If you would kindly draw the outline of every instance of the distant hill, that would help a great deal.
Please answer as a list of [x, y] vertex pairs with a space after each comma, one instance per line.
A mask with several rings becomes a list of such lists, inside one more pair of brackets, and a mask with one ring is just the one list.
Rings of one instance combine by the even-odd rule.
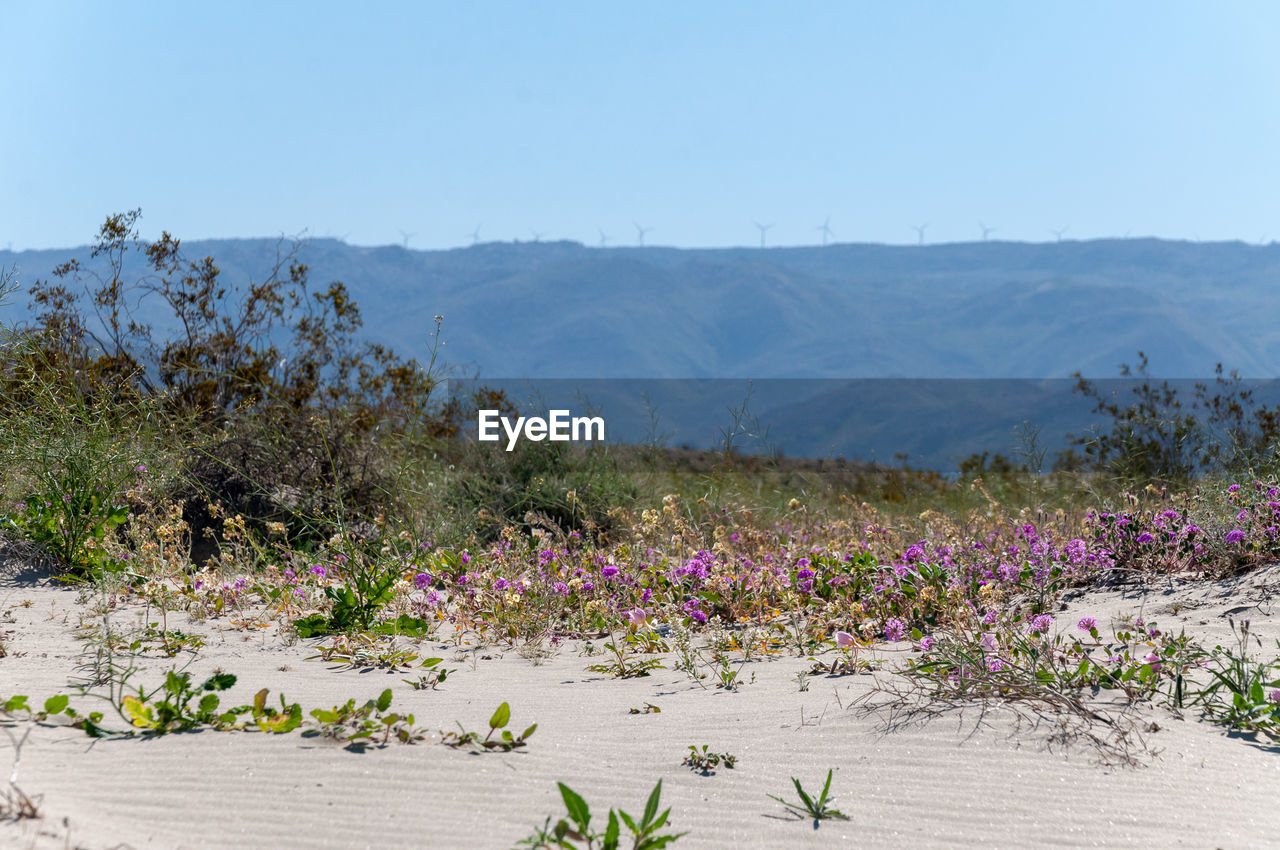
[[[1110, 377], [1143, 348], [1155, 374], [1182, 377], [1209, 375], [1218, 361], [1250, 377], [1280, 377], [1280, 246], [1132, 239], [1031, 244], [993, 241], [918, 247], [848, 244], [819, 247], [752, 249], [593, 248], [570, 242], [485, 244], [442, 252], [355, 246], [317, 238], [302, 250], [316, 283], [345, 281], [361, 306], [371, 335], [410, 355], [421, 355], [433, 315], [444, 315], [445, 356], [488, 377], [967, 377], [1064, 377], [1079, 369], [1087, 376]], [[212, 255], [232, 281], [263, 274], [275, 256], [275, 238], [184, 242], [190, 256]], [[0, 253], [0, 265], [19, 264], [24, 281], [47, 275], [54, 265], [74, 255], [87, 262], [87, 249]]]
[[[973, 451], [1010, 452], [1017, 446], [1011, 430], [1024, 420], [1044, 426], [1042, 440], [1052, 452], [1089, 427], [1091, 406], [1063, 381], [929, 382], [914, 379], [1064, 379], [1077, 370], [1092, 378], [1112, 378], [1143, 349], [1154, 375], [1175, 378], [1209, 377], [1219, 362], [1249, 378], [1280, 378], [1280, 246], [1134, 239], [1030, 244], [998, 241], [916, 247], [846, 244], [821, 247], [754, 249], [594, 248], [571, 242], [482, 244], [443, 252], [357, 246], [320, 238], [301, 249], [317, 286], [343, 280], [362, 308], [367, 335], [422, 360], [435, 314], [444, 315], [444, 358], [463, 375], [504, 382], [515, 396], [567, 404], [584, 393], [605, 409], [617, 439], [644, 440], [642, 394], [659, 408], [673, 445], [711, 446], [753, 378], [757, 384], [752, 407], [778, 447], [794, 456], [836, 456], [887, 459], [905, 451], [915, 464], [948, 470]], [[278, 239], [242, 239], [183, 243], [189, 257], [213, 256], [229, 282], [260, 278], [275, 260]], [[27, 284], [74, 255], [88, 264], [90, 251], [83, 249], [0, 253], [0, 266], [18, 265]], [[723, 381], [594, 382], [584, 390], [553, 378], [736, 379]], [[25, 316], [25, 297], [0, 308], [8, 320]], [[1280, 399], [1280, 382], [1265, 381], [1264, 397]], [[828, 379], [913, 379], [848, 383]]]

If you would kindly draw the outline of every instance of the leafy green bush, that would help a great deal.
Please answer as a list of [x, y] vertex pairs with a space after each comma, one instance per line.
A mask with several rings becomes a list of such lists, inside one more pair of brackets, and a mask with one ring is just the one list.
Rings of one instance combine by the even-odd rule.
[[1082, 458], [1070, 451], [1059, 454], [1057, 467], [1079, 466], [1113, 476], [1126, 483], [1183, 482], [1205, 472], [1237, 472], [1275, 467], [1280, 446], [1280, 409], [1258, 404], [1252, 391], [1235, 371], [1225, 375], [1222, 364], [1217, 364], [1214, 383], [1196, 382], [1189, 398], [1179, 395], [1179, 388], [1164, 379], [1158, 383], [1149, 376], [1147, 355], [1139, 350], [1137, 366], [1121, 365], [1120, 374], [1138, 381], [1130, 388], [1134, 399], [1127, 405], [1106, 394], [1094, 383], [1076, 374], [1076, 392], [1094, 401], [1094, 413], [1110, 417], [1109, 431], [1073, 437], [1073, 444], [1083, 450]]
[[532, 525], [531, 516], [550, 521], [564, 530], [598, 531], [611, 527], [610, 508], [632, 504], [638, 491], [633, 478], [625, 474], [607, 446], [573, 447], [566, 443], [521, 441], [510, 453], [492, 444], [469, 443], [460, 445], [449, 499], [453, 508], [475, 515], [482, 535], [494, 539], [504, 525]]
[[658, 831], [664, 827], [670, 814], [670, 809], [658, 813], [662, 782], [658, 781], [649, 797], [643, 815], [638, 821], [625, 811], [609, 809], [607, 827], [603, 833], [591, 829], [591, 813], [585, 800], [563, 783], [557, 783], [567, 811], [567, 818], [559, 819], [553, 827], [550, 819], [520, 844], [531, 847], [564, 850], [618, 850], [624, 846], [621, 831], [623, 823], [632, 834], [630, 844], [631, 850], [659, 850], [688, 833], [659, 835]]

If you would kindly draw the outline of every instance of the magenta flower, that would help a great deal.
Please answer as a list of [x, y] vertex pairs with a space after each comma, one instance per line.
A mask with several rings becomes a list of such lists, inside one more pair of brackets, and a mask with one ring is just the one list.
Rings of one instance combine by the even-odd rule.
[[1150, 533], [1144, 532], [1135, 539], [1138, 544], [1145, 544], [1154, 542], [1155, 538]]
[[631, 624], [638, 627], [644, 625], [648, 618], [646, 610], [640, 606], [628, 612], [628, 619]]
[[997, 649], [996, 635], [989, 633], [984, 634], [980, 640], [980, 644], [986, 651], [993, 652]]
[[1032, 621], [1030, 628], [1031, 633], [1044, 633], [1048, 631], [1053, 622], [1053, 617], [1047, 614], [1043, 614], [1035, 617]]
[[1097, 622], [1095, 618], [1091, 617], [1083, 617], [1078, 621], [1077, 628], [1083, 632], [1090, 632], [1096, 628]]
[[844, 648], [855, 645], [855, 638], [850, 633], [843, 631], [835, 631], [835, 639], [837, 647]]
[[1158, 653], [1152, 652], [1142, 658], [1143, 663], [1151, 666], [1151, 668], [1154, 672], [1158, 672], [1162, 669], [1161, 658]]
[[884, 632], [885, 636], [888, 641], [899, 641], [903, 639], [906, 633], [906, 625], [898, 618], [892, 618], [886, 622]]
[[920, 650], [928, 652], [932, 648], [935, 643], [935, 638], [928, 636], [930, 637], [925, 637], [920, 641], [919, 646]]
[[1242, 529], [1233, 529], [1226, 534], [1224, 539], [1226, 543], [1231, 544], [1237, 543], [1243, 541], [1247, 535]]

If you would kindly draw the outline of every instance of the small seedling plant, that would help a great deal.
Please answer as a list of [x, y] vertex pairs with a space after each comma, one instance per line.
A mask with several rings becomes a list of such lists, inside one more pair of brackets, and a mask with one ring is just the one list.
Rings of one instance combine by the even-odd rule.
[[414, 716], [410, 714], [401, 714], [389, 711], [392, 701], [392, 691], [386, 688], [377, 699], [372, 699], [357, 707], [353, 698], [341, 705], [329, 710], [315, 709], [310, 714], [317, 721], [318, 727], [303, 732], [304, 737], [318, 736], [345, 743], [348, 749], [359, 750], [369, 747], [383, 747], [393, 740], [403, 743], [413, 743], [427, 738], [426, 731], [414, 727]]
[[323, 660], [337, 665], [337, 669], [384, 668], [393, 671], [411, 665], [419, 656], [411, 649], [383, 643], [373, 634], [364, 632], [353, 635], [340, 635], [335, 637], [331, 645], [319, 647], [316, 655], [310, 656], [306, 660]]
[[380, 611], [395, 598], [394, 588], [399, 576], [391, 570], [382, 573], [360, 572], [353, 576], [349, 586], [325, 587], [323, 592], [332, 605], [329, 614], [317, 613], [294, 622], [294, 631], [299, 639], [357, 632], [369, 632], [380, 635], [403, 635], [413, 637], [425, 637], [431, 633], [433, 625], [420, 618], [402, 614], [395, 621], [375, 622]]
[[[1206, 719], [1238, 731], [1249, 733], [1259, 733], [1280, 742], [1280, 656], [1267, 663], [1250, 654], [1250, 623], [1246, 620], [1239, 624], [1232, 620], [1231, 626], [1237, 638], [1236, 647], [1230, 648], [1216, 647], [1206, 668], [1213, 679], [1203, 687], [1190, 691], [1188, 702], [1202, 706]], [[1253, 641], [1261, 647], [1261, 642], [1254, 636]]]
[[656, 658], [631, 658], [629, 641], [612, 639], [604, 645], [604, 649], [613, 655], [613, 661], [591, 665], [586, 669], [593, 672], [606, 673], [616, 678], [628, 678], [648, 676], [653, 669], [664, 669], [661, 661]]
[[158, 735], [178, 731], [188, 731], [205, 726], [220, 728], [235, 725], [236, 712], [219, 712], [220, 699], [216, 692], [226, 691], [236, 683], [236, 676], [226, 673], [215, 673], [199, 685], [193, 685], [189, 673], [171, 671], [166, 674], [163, 684], [152, 690], [139, 689], [137, 695], [123, 695], [119, 708], [122, 715], [133, 727]]
[[722, 766], [727, 769], [734, 769], [738, 757], [728, 753], [718, 753], [709, 751], [709, 745], [704, 744], [700, 749], [695, 745], [688, 746], [690, 753], [684, 759], [682, 763], [694, 771], [706, 776], [712, 775], [718, 767]]
[[[658, 850], [674, 842], [687, 833], [658, 834], [669, 820], [670, 808], [658, 813], [662, 785], [660, 779], [649, 796], [643, 815], [638, 821], [623, 810], [609, 810], [606, 828], [602, 833], [592, 829], [590, 809], [584, 799], [563, 783], [557, 783], [567, 811], [567, 817], [562, 818], [552, 825], [550, 818], [530, 836], [522, 841], [521, 845], [542, 850], [639, 850]], [[624, 837], [621, 830], [624, 825], [632, 835]]]
[[[528, 727], [518, 737], [505, 728], [510, 720], [511, 710], [508, 702], [503, 702], [489, 720], [489, 732], [482, 739], [477, 732], [468, 732], [459, 723], [459, 732], [445, 733], [441, 742], [456, 748], [471, 746], [483, 751], [501, 751], [506, 752], [526, 746], [526, 741], [537, 729], [536, 723]], [[497, 739], [492, 736], [501, 730]]]
[[455, 669], [447, 669], [442, 666], [444, 659], [439, 657], [426, 658], [419, 667], [426, 669], [426, 673], [419, 675], [417, 679], [409, 679], [401, 680], [416, 690], [434, 690], [438, 685], [443, 684], [451, 673], [456, 672]]
[[768, 795], [792, 812], [803, 818], [812, 818], [815, 830], [819, 825], [820, 820], [831, 819], [849, 820], [848, 816], [832, 807], [834, 800], [829, 794], [834, 769], [829, 769], [828, 775], [820, 795], [815, 798], [806, 792], [797, 778], [792, 778], [797, 793], [800, 799], [800, 804], [792, 803], [774, 795]]

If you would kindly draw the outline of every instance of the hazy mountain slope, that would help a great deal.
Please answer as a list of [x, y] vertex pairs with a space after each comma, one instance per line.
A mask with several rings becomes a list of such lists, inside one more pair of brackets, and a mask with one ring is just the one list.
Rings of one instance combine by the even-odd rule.
[[[581, 377], [1064, 377], [1077, 370], [1107, 378], [1145, 349], [1155, 375], [1209, 375], [1217, 361], [1252, 377], [1280, 376], [1280, 327], [1272, 319], [1280, 305], [1280, 245], [1175, 242], [1141, 239], [1039, 244], [987, 242], [917, 247], [866, 245], [767, 249], [588, 248], [576, 243], [492, 243], [444, 252], [352, 246], [333, 240], [312, 240], [301, 250], [317, 289], [335, 279], [346, 282], [364, 311], [367, 332], [409, 354], [425, 357], [433, 315], [444, 315], [445, 358], [488, 376]], [[275, 259], [278, 239], [187, 242], [191, 256], [213, 255], [230, 282], [263, 277]], [[18, 264], [27, 282], [73, 255], [88, 263], [88, 249], [0, 253], [0, 265]], [[10, 319], [24, 314], [23, 298], [0, 309]]]

